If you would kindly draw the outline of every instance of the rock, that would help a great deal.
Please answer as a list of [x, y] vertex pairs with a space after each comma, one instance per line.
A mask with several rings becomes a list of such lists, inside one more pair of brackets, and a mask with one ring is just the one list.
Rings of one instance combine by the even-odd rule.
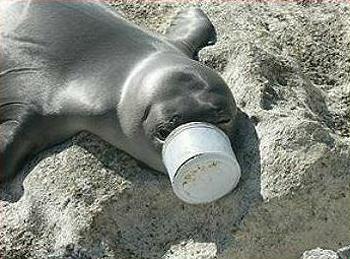
[[344, 247], [340, 249], [337, 252], [338, 257], [339, 255], [339, 259], [349, 259], [350, 257], [350, 246], [345, 246], [347, 247]]
[[314, 250], [307, 251], [303, 253], [302, 259], [337, 259], [339, 258], [336, 252], [329, 250], [324, 250], [320, 248], [316, 248], [318, 249], [312, 249]]
[[320, 248], [315, 249], [304, 252], [302, 258], [300, 259], [350, 259], [350, 246], [347, 246], [337, 250], [337, 252], [335, 252], [331, 250], [324, 250]]
[[0, 258], [168, 258], [216, 258], [257, 259], [298, 258], [311, 247], [326, 247], [335, 251], [349, 244], [350, 238], [350, 41], [350, 6], [345, 3], [301, 3], [279, 4], [208, 3], [188, 4], [128, 4], [120, 2], [112, 4], [128, 18], [145, 27], [162, 32], [178, 10], [194, 5], [201, 6], [209, 15], [218, 31], [218, 43], [200, 52], [201, 61], [219, 71], [228, 83], [241, 110], [238, 130], [235, 136], [234, 148], [242, 169], [242, 179], [237, 189], [215, 203], [195, 206], [182, 203], [173, 193], [167, 176], [145, 168], [127, 155], [87, 133], [83, 133], [37, 156], [12, 183], [2, 187], [0, 207]]

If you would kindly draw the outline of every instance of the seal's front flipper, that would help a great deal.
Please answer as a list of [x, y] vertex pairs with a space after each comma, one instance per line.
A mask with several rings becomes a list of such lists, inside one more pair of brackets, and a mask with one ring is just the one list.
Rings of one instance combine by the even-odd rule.
[[165, 35], [167, 36], [169, 40], [193, 59], [198, 59], [198, 52], [206, 46], [212, 45], [216, 43], [216, 33], [215, 29], [213, 25], [205, 13], [201, 9], [197, 8], [187, 9], [179, 13], [175, 18], [168, 29]]

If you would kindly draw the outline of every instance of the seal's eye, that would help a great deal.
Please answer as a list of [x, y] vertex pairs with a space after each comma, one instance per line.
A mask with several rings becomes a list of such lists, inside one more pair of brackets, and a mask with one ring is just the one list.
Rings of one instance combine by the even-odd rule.
[[150, 105], [146, 107], [144, 114], [142, 118], [142, 121], [145, 121], [147, 118], [150, 112], [151, 106], [152, 105]]

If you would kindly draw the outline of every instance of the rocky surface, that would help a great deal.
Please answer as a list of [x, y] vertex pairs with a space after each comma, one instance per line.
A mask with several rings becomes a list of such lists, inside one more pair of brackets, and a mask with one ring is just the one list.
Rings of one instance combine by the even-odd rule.
[[350, 257], [350, 246], [348, 246], [340, 249], [336, 252], [331, 250], [325, 250], [320, 248], [314, 249], [307, 251], [304, 252], [302, 258], [300, 259], [349, 259]]
[[349, 259], [350, 257], [350, 246], [346, 246], [348, 247], [344, 247], [340, 249], [337, 252], [337, 256], [338, 254], [339, 259]]
[[324, 250], [320, 248], [316, 248], [318, 249], [312, 249], [314, 250], [307, 251], [303, 253], [302, 259], [339, 259], [339, 258], [336, 252], [329, 250]]
[[[317, 247], [335, 250], [350, 244], [350, 16], [350, 4], [314, 3], [301, 2], [297, 4], [279, 4], [207, 3], [199, 4], [209, 15], [218, 31], [218, 44], [200, 52], [200, 60], [221, 73], [229, 85], [242, 112], [239, 121], [239, 129], [235, 137], [234, 147], [242, 169], [242, 179], [237, 189], [222, 199], [212, 204], [197, 206], [183, 204], [173, 193], [167, 177], [143, 167], [130, 157], [91, 135], [84, 133], [39, 155], [11, 184], [1, 187], [0, 258], [169, 258], [232, 258], [241, 259], [314, 258], [302, 252]], [[129, 19], [146, 28], [160, 32], [164, 31], [177, 11], [192, 4], [133, 4], [119, 3], [112, 5]]]

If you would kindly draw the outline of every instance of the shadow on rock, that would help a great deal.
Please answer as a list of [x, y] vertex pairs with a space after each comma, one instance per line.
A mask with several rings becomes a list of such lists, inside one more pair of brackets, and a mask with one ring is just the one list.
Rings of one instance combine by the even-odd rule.
[[[234, 243], [234, 233], [238, 230], [240, 223], [253, 204], [261, 200], [260, 191], [260, 174], [261, 168], [259, 150], [259, 142], [254, 125], [245, 113], [239, 112], [238, 132], [231, 137], [237, 158], [242, 168], [242, 177], [239, 185], [232, 193], [213, 203], [204, 205], [191, 205], [183, 203], [174, 195], [167, 175], [159, 174], [147, 169], [143, 169], [137, 174], [118, 171], [119, 174], [131, 181], [131, 187], [126, 189], [120, 194], [116, 194], [99, 204], [100, 211], [93, 216], [93, 221], [88, 230], [84, 235], [84, 240], [97, 240], [93, 247], [89, 247], [94, 251], [100, 250], [103, 243], [119, 254], [143, 258], [165, 258], [172, 257], [177, 254], [181, 257], [188, 257], [188, 251], [195, 251], [197, 257], [219, 254]], [[95, 154], [104, 163], [106, 158], [99, 154]]]
[[[41, 234], [37, 236], [33, 242], [46, 243], [53, 255], [66, 255], [68, 250], [64, 247], [73, 247], [77, 251], [84, 251], [85, 255], [101, 257], [108, 254], [118, 258], [169, 258], [177, 254], [183, 258], [188, 256], [188, 251], [194, 251], [197, 256], [216, 256], [234, 243], [234, 233], [239, 229], [240, 223], [253, 204], [260, 201], [260, 169], [259, 141], [253, 123], [246, 114], [239, 112], [238, 129], [234, 136], [230, 136], [238, 160], [242, 170], [242, 177], [238, 186], [232, 193], [213, 203], [202, 205], [191, 205], [183, 203], [173, 193], [168, 176], [139, 166], [137, 162], [129, 156], [92, 136], [84, 133], [40, 155], [26, 167], [18, 177], [9, 185], [7, 190], [1, 198], [13, 202], [17, 201], [23, 194], [22, 182], [29, 172], [33, 170], [25, 184], [31, 202], [26, 202], [25, 196], [19, 203], [14, 203], [9, 215], [16, 212], [16, 206], [39, 206], [39, 210], [47, 220]], [[34, 226], [39, 224], [35, 218], [22, 219]], [[62, 233], [69, 233], [74, 239], [61, 240]], [[12, 227], [8, 225], [9, 235], [11, 235]]]
[[67, 142], [62, 143], [51, 148], [37, 155], [25, 165], [15, 177], [4, 184], [0, 185], [0, 200], [12, 203], [17, 202], [23, 196], [24, 192], [24, 188], [23, 184], [29, 174], [33, 171], [35, 167], [39, 165], [42, 160], [48, 160], [48, 163], [44, 163], [47, 165], [51, 162], [49, 160], [55, 161], [55, 157], [58, 153], [62, 152], [75, 144], [69, 141], [65, 141]]

